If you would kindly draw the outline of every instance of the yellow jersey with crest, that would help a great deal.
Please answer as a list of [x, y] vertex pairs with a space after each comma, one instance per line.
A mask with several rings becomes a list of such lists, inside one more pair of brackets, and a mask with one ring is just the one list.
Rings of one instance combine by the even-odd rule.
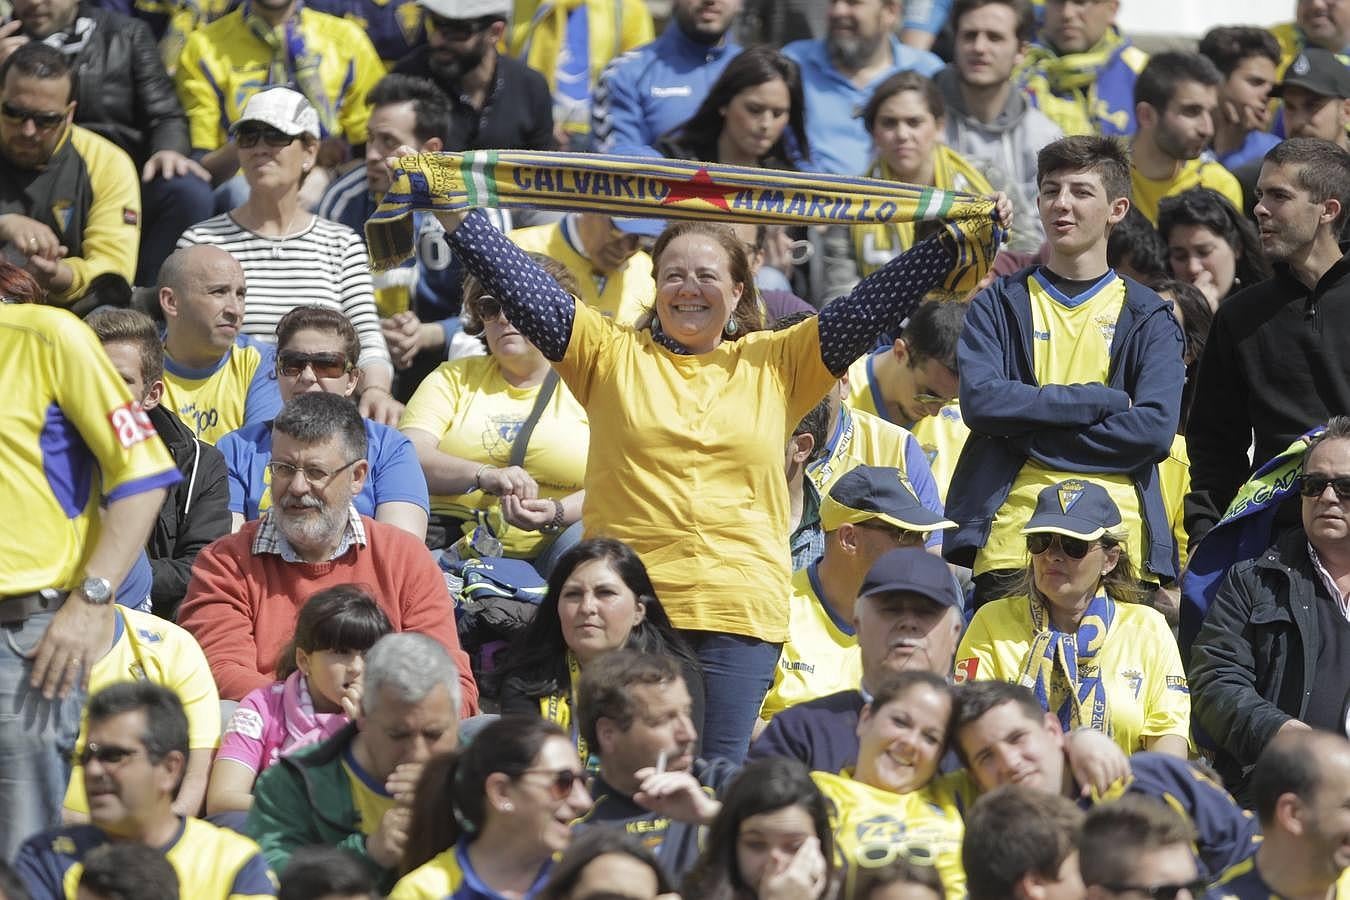
[[1156, 227], [1160, 203], [1166, 197], [1174, 196], [1197, 187], [1209, 188], [1220, 194], [1240, 213], [1244, 208], [1242, 189], [1235, 176], [1215, 160], [1202, 158], [1184, 161], [1178, 170], [1171, 178], [1159, 180], [1147, 178], [1141, 174], [1137, 168], [1131, 167], [1132, 203]]
[[776, 714], [794, 705], [845, 690], [856, 689], [861, 682], [862, 668], [856, 633], [851, 623], [838, 616], [825, 600], [818, 574], [818, 561], [794, 573], [789, 608], [788, 638], [783, 644], [773, 683], [762, 704], [760, 716], [766, 723]]
[[[1072, 298], [1063, 294], [1038, 269], [1027, 278], [1032, 318], [1033, 371], [1038, 384], [1106, 384], [1110, 370], [1110, 353], [1116, 326], [1124, 305], [1126, 285], [1112, 269], [1095, 285]], [[1023, 569], [1028, 563], [1025, 538], [1021, 533], [1043, 489], [1077, 475], [1103, 486], [1120, 510], [1130, 560], [1144, 560], [1144, 536], [1138, 494], [1130, 475], [1072, 473], [1049, 468], [1029, 458], [1016, 476], [1005, 501], [995, 515], [986, 545], [978, 552], [973, 569], [976, 575], [994, 569]]]

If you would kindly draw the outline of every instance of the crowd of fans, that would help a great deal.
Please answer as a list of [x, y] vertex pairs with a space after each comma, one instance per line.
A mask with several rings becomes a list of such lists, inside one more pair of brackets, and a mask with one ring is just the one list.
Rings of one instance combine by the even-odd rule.
[[[1350, 474], [1350, 55], [1350, 0], [1296, 0], [1287, 26], [1216, 26], [1192, 49], [1146, 54], [1114, 25], [1122, 0], [674, 0], [660, 34], [644, 0], [133, 0], [15, 0], [0, 45], [0, 372], [13, 393], [1, 407], [0, 900], [371, 899], [679, 900], [1350, 900]], [[413, 259], [373, 275], [363, 227], [392, 183], [394, 156], [482, 148], [652, 157], [875, 179], [990, 199], [993, 270], [969, 297], [949, 297], [964, 237], [926, 221], [846, 226], [749, 225], [526, 209], [415, 213]]]

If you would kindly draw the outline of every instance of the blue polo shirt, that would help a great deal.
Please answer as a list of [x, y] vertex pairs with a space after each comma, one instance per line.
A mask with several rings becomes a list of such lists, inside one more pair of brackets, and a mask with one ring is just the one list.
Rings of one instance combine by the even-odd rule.
[[824, 40], [804, 40], [791, 43], [782, 52], [800, 65], [806, 109], [806, 127], [815, 166], [819, 171], [835, 174], [860, 175], [866, 171], [874, 155], [873, 142], [860, 117], [862, 110], [876, 87], [884, 80], [897, 72], [911, 70], [930, 78], [945, 66], [940, 58], [929, 52], [913, 49], [892, 35], [890, 40], [894, 65], [862, 88], [856, 86], [833, 66], [829, 59]]

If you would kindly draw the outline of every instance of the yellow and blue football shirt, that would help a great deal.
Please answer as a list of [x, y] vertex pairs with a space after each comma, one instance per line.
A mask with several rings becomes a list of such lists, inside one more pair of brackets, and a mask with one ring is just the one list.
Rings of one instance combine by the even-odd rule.
[[[186, 818], [174, 839], [162, 850], [178, 876], [181, 897], [196, 900], [243, 900], [276, 896], [277, 884], [259, 848], [252, 840], [237, 833], [194, 818]], [[20, 850], [13, 866], [34, 900], [76, 900], [84, 859], [92, 850], [111, 842], [110, 837], [93, 825], [62, 827], [29, 838]]]
[[278, 414], [282, 405], [275, 374], [276, 351], [274, 346], [241, 334], [231, 349], [215, 364], [203, 369], [193, 369], [179, 364], [166, 355], [164, 362], [164, 405], [175, 413], [199, 440], [214, 444], [225, 434], [247, 425], [271, 420]]
[[[462, 841], [401, 878], [389, 895], [389, 900], [500, 900], [501, 895], [487, 886], [473, 869], [467, 853], [468, 842]], [[534, 896], [546, 881], [552, 865], [551, 861], [541, 869], [532, 885], [525, 893], [526, 898]]]
[[[1277, 893], [1266, 883], [1257, 866], [1256, 857], [1252, 856], [1230, 867], [1222, 873], [1205, 895], [1204, 900], [1287, 900], [1286, 896]], [[1350, 869], [1346, 869], [1338, 878], [1327, 900], [1350, 900]]]
[[816, 562], [794, 573], [789, 601], [789, 636], [782, 646], [773, 684], [763, 700], [760, 716], [765, 722], [788, 707], [844, 690], [855, 689], [861, 682], [862, 668], [856, 633], [850, 621], [843, 620], [825, 601]]
[[0, 584], [9, 596], [51, 587], [70, 589], [82, 579], [87, 554], [96, 541], [100, 524], [99, 504], [178, 483], [182, 476], [145, 413], [134, 402], [92, 330], [68, 311], [34, 304], [0, 304], [0, 377], [9, 398], [0, 408], [0, 459], [3, 463], [6, 507], [13, 513], [0, 520]]
[[1242, 188], [1234, 175], [1212, 158], [1201, 157], [1183, 162], [1175, 175], [1168, 179], [1157, 180], [1144, 177], [1137, 168], [1131, 166], [1132, 204], [1156, 227], [1160, 203], [1166, 197], [1175, 196], [1193, 188], [1202, 187], [1211, 189], [1223, 196], [1239, 213], [1244, 209]]
[[354, 810], [358, 818], [360, 831], [366, 835], [373, 834], [378, 828], [385, 814], [397, 805], [393, 796], [359, 764], [355, 758], [350, 743], [343, 749], [341, 764], [344, 773], [347, 777]]
[[569, 217], [557, 223], [515, 229], [507, 236], [524, 250], [545, 255], [563, 264], [572, 275], [577, 284], [579, 299], [620, 324], [633, 325], [646, 312], [652, 301], [653, 273], [651, 256], [641, 250], [634, 254], [616, 271], [604, 276], [598, 273], [583, 252], [574, 219]]

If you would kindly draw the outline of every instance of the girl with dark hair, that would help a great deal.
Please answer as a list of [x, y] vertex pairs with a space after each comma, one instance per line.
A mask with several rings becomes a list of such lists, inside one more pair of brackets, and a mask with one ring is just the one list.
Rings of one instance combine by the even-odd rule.
[[828, 801], [799, 761], [774, 757], [748, 764], [730, 784], [705, 840], [703, 854], [683, 883], [683, 896], [703, 900], [820, 900], [831, 895], [835, 871], [835, 853]]
[[914, 861], [902, 858], [877, 869], [866, 872], [862, 877], [855, 894], [855, 900], [946, 900], [946, 892], [936, 869], [927, 861]]
[[208, 814], [248, 809], [252, 806], [252, 790], [258, 775], [283, 755], [323, 740], [344, 728], [358, 712], [364, 653], [393, 628], [386, 615], [371, 596], [355, 585], [339, 585], [314, 594], [300, 610], [292, 642], [282, 649], [276, 665], [277, 683], [253, 691], [242, 700], [225, 728], [212, 770], [207, 796]]
[[506, 716], [487, 725], [465, 750], [428, 761], [418, 782], [403, 860], [405, 875], [390, 893], [390, 900], [440, 900], [466, 886], [472, 889], [472, 896], [486, 900], [536, 896], [549, 876], [554, 856], [567, 848], [571, 838], [570, 823], [590, 809], [591, 801], [577, 754], [559, 727], [536, 717]]
[[1193, 285], [1201, 291], [1214, 312], [1222, 301], [1236, 291], [1272, 277], [1272, 270], [1263, 250], [1256, 227], [1222, 196], [1209, 188], [1194, 188], [1178, 195], [1163, 199], [1159, 207], [1158, 230], [1167, 248], [1171, 271], [1175, 278]]
[[805, 128], [805, 108], [798, 64], [772, 48], [762, 47], [746, 50], [729, 63], [692, 118], [657, 140], [654, 147], [667, 158], [699, 160], [734, 165], [792, 170], [809, 170], [809, 145]]
[[592, 770], [596, 766], [574, 724], [575, 689], [584, 666], [600, 656], [620, 647], [677, 658], [693, 702], [692, 721], [701, 724], [704, 711], [703, 677], [696, 657], [672, 625], [655, 592], [642, 561], [627, 544], [608, 538], [594, 538], [577, 544], [560, 558], [549, 578], [549, 591], [531, 622], [512, 647], [506, 665], [500, 700], [502, 713], [536, 713], [569, 731], [584, 763]]
[[674, 896], [674, 887], [652, 851], [636, 837], [627, 833], [622, 827], [591, 827], [579, 833], [553, 870], [548, 882], [534, 900], [595, 900], [600, 891], [620, 889], [625, 900], [657, 900], [662, 895]]

